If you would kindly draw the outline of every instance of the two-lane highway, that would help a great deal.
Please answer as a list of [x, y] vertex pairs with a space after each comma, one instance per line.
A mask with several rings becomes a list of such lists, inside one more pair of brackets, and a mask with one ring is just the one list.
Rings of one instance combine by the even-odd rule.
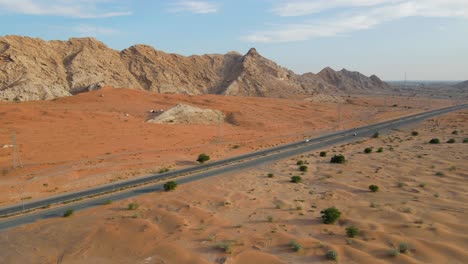
[[[374, 133], [403, 126], [436, 116], [467, 108], [467, 104], [438, 109], [366, 126], [332, 133], [305, 141], [297, 142], [239, 156], [206, 164], [160, 174], [150, 175], [88, 189], [83, 191], [60, 195], [26, 203], [0, 208], [0, 217], [18, 215], [0, 220], [0, 230], [13, 227], [47, 218], [59, 216], [68, 209], [79, 210], [100, 205], [109, 200], [119, 200], [161, 189], [162, 181], [178, 177], [187, 176], [176, 180], [180, 183], [183, 183], [247, 168], [254, 167], [264, 163], [271, 162], [303, 153], [341, 143], [357, 140], [363, 137], [368, 137]], [[55, 204], [64, 204], [68, 204], [55, 208], [43, 209]], [[28, 214], [21, 214], [36, 209], [42, 209]], [[79, 202], [67, 203], [68, 202], [81, 200]], [[354, 132], [359, 137], [353, 137]]]

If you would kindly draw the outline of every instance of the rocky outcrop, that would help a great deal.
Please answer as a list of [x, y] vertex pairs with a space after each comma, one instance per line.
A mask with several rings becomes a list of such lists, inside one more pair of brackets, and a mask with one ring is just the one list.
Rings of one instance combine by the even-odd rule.
[[15, 36], [0, 37], [0, 100], [18, 101], [51, 99], [99, 89], [107, 85], [119, 88], [143, 89], [159, 93], [217, 94], [247, 96], [286, 97], [296, 94], [333, 93], [339, 90], [358, 89], [363, 90], [384, 89], [388, 86], [374, 75], [368, 78], [359, 73], [343, 70], [337, 73], [328, 67], [318, 74], [309, 73], [302, 75], [298, 75], [261, 56], [256, 50], [252, 49], [244, 56], [236, 52], [187, 57], [175, 54], [169, 54], [145, 45], [136, 45], [120, 52], [109, 48], [101, 42], [92, 38], [73, 38], [67, 41], [45, 41], [40, 39]]
[[176, 106], [154, 117], [147, 121], [148, 123], [167, 124], [197, 124], [201, 125], [218, 124], [221, 122], [224, 122], [224, 115], [220, 110], [205, 109], [183, 104], [177, 104]]

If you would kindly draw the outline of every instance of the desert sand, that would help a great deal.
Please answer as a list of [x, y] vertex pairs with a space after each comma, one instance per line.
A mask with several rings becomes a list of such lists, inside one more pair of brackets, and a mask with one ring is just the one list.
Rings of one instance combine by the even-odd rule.
[[[450, 104], [450, 101], [434, 100], [429, 103], [426, 99], [391, 97], [345, 97], [345, 103], [309, 102], [310, 97], [299, 97], [295, 99], [283, 99], [205, 95], [198, 96], [161, 94], [125, 89], [113, 89], [109, 87], [101, 90], [48, 101], [36, 101], [17, 103], [0, 102], [0, 146], [11, 144], [12, 132], [16, 131], [17, 142], [23, 168], [12, 169], [13, 148], [0, 148], [0, 171], [2, 179], [0, 183], [0, 207], [22, 200], [31, 200], [141, 175], [158, 172], [164, 168], [174, 169], [196, 165], [196, 156], [203, 152], [209, 153], [213, 160], [224, 158], [293, 141], [315, 136], [341, 129], [362, 125]], [[180, 103], [184, 103], [205, 109], [221, 110], [226, 117], [221, 127], [217, 125], [169, 125], [144, 123], [155, 115], [150, 110], [170, 109]]]
[[[3, 263], [311, 263], [326, 262], [325, 254], [329, 249], [338, 252], [338, 263], [464, 263], [468, 256], [466, 181], [468, 169], [466, 147], [461, 141], [468, 136], [468, 110], [428, 120], [424, 123], [383, 134], [378, 138], [361, 138], [359, 142], [327, 148], [327, 157], [320, 157], [318, 151], [250, 169], [181, 185], [174, 192], [156, 192], [78, 212], [68, 218], [51, 219], [5, 231], [0, 234], [0, 254]], [[191, 100], [192, 104], [225, 111], [237, 112], [242, 126], [223, 125], [226, 143], [216, 147], [216, 159], [246, 151], [243, 142], [258, 137], [254, 148], [266, 147], [260, 136], [270, 137], [280, 131], [286, 134], [302, 133], [306, 123], [308, 131], [323, 129], [336, 123], [335, 105], [296, 103], [290, 100], [241, 98], [243, 105], [235, 107], [237, 98], [204, 96], [191, 98], [178, 95], [148, 95], [137, 104], [125, 104], [128, 98], [115, 104], [123, 92], [126, 98], [137, 91], [119, 91], [114, 93], [103, 91], [55, 101], [2, 105], [3, 116], [16, 116], [19, 121], [8, 125], [17, 129], [22, 143], [21, 150], [27, 165], [24, 169], [32, 179], [39, 176], [34, 172], [38, 167], [43, 169], [40, 173], [66, 171], [79, 161], [109, 156], [101, 162], [107, 169], [95, 168], [97, 175], [111, 168], [123, 170], [141, 162], [136, 168], [190, 165], [199, 149], [173, 150], [163, 153], [153, 152], [152, 147], [195, 143], [194, 130], [206, 144], [218, 135], [216, 127], [176, 126], [155, 127], [141, 122], [147, 109], [172, 105], [177, 101]], [[358, 117], [368, 109], [362, 105], [376, 100], [354, 99], [361, 104], [344, 106], [357, 111], [344, 111], [349, 126], [362, 124]], [[91, 167], [70, 175], [57, 175], [49, 186], [93, 178]], [[332, 206], [342, 211], [342, 218], [334, 225], [322, 224], [319, 211]], [[413, 108], [369, 116], [374, 119], [383, 119], [417, 110]], [[330, 156], [339, 153], [347, 156], [347, 164], [329, 164]], [[354, 238], [346, 237], [345, 227], [357, 226], [361, 232]], [[392, 257], [393, 250], [402, 243], [409, 246], [407, 252]], [[38, 180], [38, 185], [26, 188], [32, 195], [41, 195], [42, 182]], [[296, 163], [302, 159], [309, 168], [302, 176]], [[14, 184], [17, 171], [2, 176]], [[290, 183], [291, 175], [301, 175], [302, 183]], [[291, 246], [292, 241], [298, 242], [303, 248], [296, 253]], [[429, 139], [438, 137], [442, 143], [437, 145], [428, 144]], [[374, 193], [367, 188], [374, 183], [381, 188]], [[260, 111], [259, 105], [271, 105], [271, 111]], [[136, 210], [127, 210], [130, 202], [140, 205]], [[375, 149], [370, 155], [362, 152], [367, 146]], [[68, 140], [74, 137], [82, 139], [71, 146]], [[121, 120], [127, 126], [120, 126], [110, 120]], [[241, 148], [233, 150], [229, 145], [241, 143]], [[46, 147], [51, 151], [38, 151], [34, 155], [28, 153]], [[451, 138], [456, 139], [454, 144], [444, 143]], [[283, 112], [294, 108], [294, 114]], [[411, 131], [417, 131], [420, 135], [412, 136]], [[9, 135], [2, 131], [2, 140]], [[41, 130], [40, 123], [49, 125]], [[382, 146], [383, 152], [375, 152]], [[62, 113], [66, 107], [69, 114]], [[109, 133], [98, 134], [97, 130]]]

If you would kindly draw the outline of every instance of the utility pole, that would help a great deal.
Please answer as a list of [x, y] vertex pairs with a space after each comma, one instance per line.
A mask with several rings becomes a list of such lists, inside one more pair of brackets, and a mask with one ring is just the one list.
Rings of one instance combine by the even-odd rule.
[[218, 144], [222, 144], [223, 141], [222, 136], [222, 125], [223, 117], [222, 119], [223, 114], [222, 113], [218, 113], [218, 120], [219, 118], [218, 123]]
[[20, 168], [24, 167], [23, 166], [21, 162], [19, 150], [17, 145], [16, 132], [13, 132], [12, 138], [13, 152], [13, 169]]

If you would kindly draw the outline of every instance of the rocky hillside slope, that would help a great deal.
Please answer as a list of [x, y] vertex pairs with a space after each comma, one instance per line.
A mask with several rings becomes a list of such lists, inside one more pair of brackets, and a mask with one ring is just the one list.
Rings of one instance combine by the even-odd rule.
[[468, 80], [466, 81], [465, 81], [458, 83], [452, 86], [458, 89], [468, 89]]
[[235, 52], [188, 57], [175, 54], [169, 54], [145, 45], [135, 45], [120, 52], [109, 48], [101, 42], [92, 38], [73, 38], [67, 41], [46, 41], [34, 38], [15, 36], [0, 37], [0, 100], [17, 101], [52, 99], [97, 89], [105, 85], [121, 88], [142, 89], [160, 93], [210, 94], [220, 94], [246, 96], [287, 97], [293, 94], [318, 93], [328, 92], [362, 90], [389, 89], [388, 85], [375, 76], [368, 77], [356, 72], [341, 71], [336, 72], [328, 67], [318, 74], [311, 73], [299, 75], [278, 65], [274, 62], [263, 57], [253, 48], [245, 56]]

